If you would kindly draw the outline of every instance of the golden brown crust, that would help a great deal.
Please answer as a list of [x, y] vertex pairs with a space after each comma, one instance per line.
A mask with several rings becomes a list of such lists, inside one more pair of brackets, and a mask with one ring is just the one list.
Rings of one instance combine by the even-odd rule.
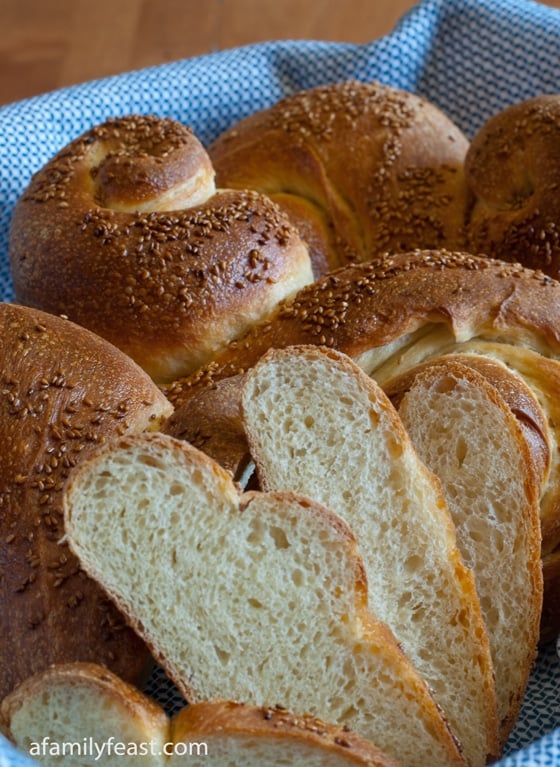
[[173, 719], [173, 738], [175, 742], [197, 738], [208, 739], [210, 751], [212, 737], [221, 738], [226, 736], [269, 739], [286, 742], [284, 746], [293, 748], [300, 744], [329, 751], [338, 756], [343, 764], [354, 764], [358, 767], [400, 767], [396, 761], [346, 727], [329, 724], [309, 715], [295, 715], [281, 706], [269, 707], [258, 707], [230, 701], [216, 701], [184, 707]]
[[20, 708], [30, 703], [44, 692], [50, 692], [59, 687], [69, 692], [79, 689], [84, 689], [93, 697], [105, 696], [116, 702], [122, 709], [123, 715], [137, 718], [153, 728], [160, 727], [165, 733], [169, 724], [168, 718], [158, 704], [140, 692], [136, 687], [123, 681], [118, 675], [95, 663], [80, 662], [53, 665], [23, 681], [0, 703], [0, 719], [9, 731], [12, 719]]
[[174, 382], [164, 390], [173, 402], [181, 402], [197, 387], [247, 370], [270, 348], [310, 344], [335, 348], [353, 358], [370, 373], [389, 355], [389, 345], [429, 326], [438, 325], [447, 329], [459, 341], [482, 338], [532, 347], [547, 356], [560, 358], [560, 284], [542, 274], [517, 265], [456, 252], [438, 251], [413, 251], [407, 253], [387, 255], [367, 263], [347, 266], [300, 290], [293, 299], [282, 303], [269, 321], [257, 325], [241, 340], [233, 343], [209, 365], [200, 369], [192, 377]]
[[267, 315], [278, 301], [313, 279], [308, 253], [293, 227], [275, 204], [257, 192], [215, 191], [209, 158], [188, 128], [172, 121], [146, 117], [131, 117], [108, 121], [73, 141], [36, 174], [14, 210], [10, 238], [10, 260], [17, 301], [54, 313], [65, 313], [72, 320], [98, 333], [132, 356], [156, 380], [168, 380], [191, 371], [212, 358], [215, 351], [244, 332], [255, 321]]
[[298, 92], [232, 126], [208, 149], [221, 186], [256, 189], [276, 200], [287, 211], [309, 245], [316, 277], [347, 262], [365, 261], [380, 253], [415, 248], [461, 247], [467, 203], [462, 166], [469, 142], [456, 126], [433, 105], [415, 95], [374, 82], [347, 81]]
[[138, 675], [147, 659], [143, 644], [126, 626], [102, 590], [82, 573], [77, 560], [61, 540], [64, 533], [62, 510], [62, 487], [72, 468], [101, 444], [121, 434], [157, 427], [170, 412], [169, 405], [147, 376], [127, 357], [103, 340], [61, 318], [15, 305], [0, 304], [1, 376], [0, 425], [3, 447], [0, 457], [0, 560], [2, 568], [0, 584], [0, 632], [3, 638], [0, 649], [0, 699], [21, 680], [57, 661], [90, 660], [109, 666], [128, 679]]
[[485, 123], [472, 141], [465, 162], [466, 178], [475, 200], [468, 226], [467, 246], [470, 250], [508, 261], [518, 261], [529, 267], [542, 270], [554, 278], [560, 277], [560, 231], [558, 224], [560, 213], [557, 184], [560, 156], [560, 95], [543, 95], [515, 104], [503, 110]]
[[162, 430], [172, 436], [188, 442], [211, 457], [224, 468], [230, 472], [236, 481], [247, 468], [251, 460], [241, 414], [241, 396], [242, 376], [235, 376], [217, 382], [213, 385], [199, 390], [181, 406], [177, 408]]

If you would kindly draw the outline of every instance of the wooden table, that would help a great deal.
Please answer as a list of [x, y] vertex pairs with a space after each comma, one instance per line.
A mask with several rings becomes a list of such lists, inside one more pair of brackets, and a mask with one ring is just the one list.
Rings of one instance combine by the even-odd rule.
[[[400, 16], [415, 4], [415, 0], [0, 0], [0, 105], [63, 86], [178, 59], [265, 40], [286, 39], [312, 39], [364, 43], [389, 33]], [[560, 0], [546, 0], [546, 4], [560, 7]]]

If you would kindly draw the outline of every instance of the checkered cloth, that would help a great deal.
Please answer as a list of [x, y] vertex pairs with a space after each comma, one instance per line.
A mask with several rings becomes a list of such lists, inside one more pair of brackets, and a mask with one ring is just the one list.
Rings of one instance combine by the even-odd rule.
[[[470, 137], [487, 118], [508, 104], [542, 93], [560, 93], [560, 12], [527, 0], [423, 0], [401, 20], [390, 35], [365, 45], [291, 41], [266, 43], [184, 60], [53, 92], [0, 108], [0, 299], [13, 299], [7, 256], [8, 229], [13, 206], [34, 172], [71, 139], [109, 117], [135, 112], [169, 116], [191, 125], [204, 144], [211, 141], [236, 120], [298, 90], [345, 79], [376, 80], [420, 94], [439, 106]], [[509, 741], [501, 767], [550, 767], [560, 764], [560, 716], [560, 663], [554, 645], [543, 648], [527, 693], [520, 719]], [[152, 678], [148, 688], [171, 712], [182, 703], [159, 669]], [[0, 739], [0, 767], [24, 767], [32, 763]]]

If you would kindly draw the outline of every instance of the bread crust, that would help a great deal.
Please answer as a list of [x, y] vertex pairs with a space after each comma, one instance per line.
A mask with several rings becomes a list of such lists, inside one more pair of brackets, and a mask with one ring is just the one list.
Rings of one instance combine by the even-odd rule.
[[62, 485], [74, 467], [100, 445], [124, 433], [159, 427], [172, 410], [155, 385], [135, 363], [102, 339], [64, 319], [16, 305], [0, 304], [1, 372], [0, 429], [4, 439], [0, 459], [0, 560], [2, 567], [0, 595], [0, 700], [21, 680], [57, 661], [94, 660], [110, 667], [128, 679], [137, 677], [147, 660], [146, 648], [134, 633], [125, 628], [125, 622], [99, 586], [85, 576], [63, 539]]
[[210, 146], [209, 151], [220, 186], [256, 189], [272, 197], [284, 208], [310, 247], [316, 278], [345, 263], [368, 260], [381, 253], [412, 248], [461, 248], [467, 204], [463, 170], [468, 141], [455, 124], [435, 106], [416, 95], [375, 82], [346, 81], [300, 91], [236, 123]]
[[259, 707], [232, 701], [215, 701], [200, 703], [183, 708], [172, 720], [173, 741], [177, 742], [197, 738], [208, 738], [210, 751], [213, 737], [233, 736], [271, 740], [284, 742], [286, 748], [296, 749], [299, 744], [331, 752], [339, 758], [341, 763], [361, 767], [399, 767], [399, 763], [346, 727], [326, 723], [308, 714], [296, 715], [281, 706]]
[[70, 319], [98, 333], [129, 354], [156, 380], [168, 380], [188, 373], [208, 361], [219, 348], [240, 335], [254, 322], [268, 315], [276, 303], [313, 279], [308, 251], [278, 206], [257, 192], [215, 190], [213, 170], [206, 153], [189, 128], [173, 121], [154, 117], [127, 116], [96, 126], [66, 146], [35, 175], [14, 209], [10, 233], [10, 262], [17, 301], [54, 313], [65, 313]]
[[8, 733], [13, 718], [21, 708], [29, 703], [33, 704], [33, 699], [45, 690], [50, 691], [57, 687], [72, 691], [81, 688], [93, 696], [107, 695], [122, 707], [124, 714], [144, 722], [151, 729], [161, 728], [166, 732], [169, 723], [166, 715], [159, 705], [142, 693], [133, 685], [125, 682], [117, 674], [95, 663], [87, 662], [70, 662], [72, 663], [54, 664], [44, 670], [29, 677], [17, 686], [0, 704], [0, 717]]
[[466, 247], [474, 252], [482, 252], [492, 257], [510, 261], [517, 261], [531, 268], [540, 269], [556, 279], [560, 277], [560, 234], [558, 228], [560, 209], [558, 202], [557, 182], [560, 159], [560, 96], [552, 94], [538, 96], [512, 105], [502, 110], [486, 122], [472, 140], [465, 160], [465, 173], [474, 201], [469, 217]]
[[164, 433], [188, 442], [209, 456], [232, 474], [234, 480], [241, 479], [250, 468], [251, 458], [243, 425], [241, 411], [241, 389], [243, 376], [234, 376], [217, 382], [212, 386], [200, 390], [183, 405], [176, 409], [163, 428]]
[[383, 256], [370, 262], [341, 268], [299, 291], [292, 299], [282, 302], [269, 320], [254, 327], [241, 340], [234, 342], [210, 364], [202, 368], [189, 378], [178, 380], [165, 387], [166, 394], [175, 404], [187, 398], [197, 388], [247, 370], [270, 348], [281, 348], [292, 345], [320, 345], [336, 349], [350, 356], [364, 369], [375, 377], [376, 370], [418, 331], [437, 326], [449, 331], [454, 341], [463, 342], [478, 338], [527, 346], [547, 356], [560, 359], [560, 283], [538, 272], [517, 265], [460, 252], [436, 251], [417, 251]]
[[[0, 724], [17, 746], [18, 739], [10, 728], [14, 717], [22, 707], [30, 706], [31, 713], [35, 702], [42, 695], [48, 695], [58, 688], [67, 695], [67, 709], [54, 711], [57, 716], [72, 721], [73, 712], [71, 708], [74, 692], [80, 689], [92, 696], [104, 700], [118, 718], [106, 722], [107, 727], [112, 726], [115, 738], [119, 735], [119, 724], [134, 720], [137, 726], [137, 734], [148, 744], [157, 732], [162, 745], [168, 752], [175, 743], [206, 743], [208, 752], [204, 759], [208, 764], [217, 763], [212, 758], [216, 744], [240, 741], [247, 748], [246, 755], [255, 764], [250, 748], [261, 741], [261, 749], [276, 742], [296, 755], [299, 748], [315, 750], [338, 758], [340, 764], [358, 767], [399, 767], [399, 763], [346, 727], [328, 723], [306, 714], [296, 716], [281, 706], [259, 707], [233, 701], [216, 701], [187, 705], [170, 719], [158, 704], [133, 686], [122, 681], [118, 676], [95, 664], [87, 663], [73, 663], [54, 666], [24, 681], [0, 705]], [[76, 722], [75, 732], [68, 724], [68, 738], [80, 742], [92, 736], [90, 732], [80, 732], [80, 723]], [[164, 765], [168, 759], [162, 755], [157, 763]], [[45, 720], [43, 727], [48, 730], [49, 722]]]

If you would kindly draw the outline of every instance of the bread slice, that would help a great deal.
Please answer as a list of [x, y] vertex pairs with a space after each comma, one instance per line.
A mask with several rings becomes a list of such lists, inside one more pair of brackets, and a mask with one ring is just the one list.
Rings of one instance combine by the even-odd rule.
[[344, 518], [354, 532], [366, 566], [370, 608], [389, 625], [415, 666], [425, 677], [459, 737], [470, 765], [485, 765], [487, 753], [496, 753], [496, 717], [493, 675], [488, 643], [472, 574], [464, 565], [456, 545], [454, 529], [439, 482], [419, 460], [393, 406], [380, 388], [345, 355], [317, 347], [294, 347], [270, 352], [247, 374], [242, 399], [247, 435], [262, 487], [267, 490], [292, 491], [314, 498]]
[[[108, 767], [131, 767], [140, 763], [149, 767], [161, 767], [162, 761], [158, 754], [168, 739], [169, 720], [162, 708], [109, 670], [94, 663], [74, 662], [51, 666], [44, 671], [30, 677], [15, 688], [0, 704], [0, 720], [9, 738], [21, 749], [47, 767], [63, 764], [66, 767], [84, 767], [98, 763]], [[133, 753], [132, 744], [152, 744], [146, 754]], [[125, 744], [130, 744], [129, 753], [115, 754], [114, 749], [118, 742], [118, 751]]]
[[490, 641], [495, 674], [501, 739], [505, 741], [516, 719], [537, 648], [543, 589], [540, 559], [539, 494], [538, 470], [534, 466], [525, 436], [517, 420], [497, 390], [481, 373], [466, 364], [475, 355], [465, 355], [463, 363], [452, 355], [421, 367], [386, 385], [389, 394], [399, 392], [399, 412], [417, 450], [425, 462], [441, 479], [458, 533], [458, 541], [465, 560], [473, 570]]
[[229, 699], [260, 706], [284, 705], [297, 715], [304, 713], [351, 728], [408, 767], [465, 765], [456, 743], [427, 686], [397, 644], [388, 627], [368, 613], [366, 583], [354, 536], [342, 520], [315, 502], [290, 494], [249, 492], [240, 495], [229, 474], [196, 448], [163, 434], [147, 434], [113, 443], [73, 473], [65, 492], [65, 518], [69, 543], [87, 572], [99, 581], [135, 626], [189, 702]]
[[295, 716], [282, 708], [262, 708], [231, 701], [217, 701], [186, 706], [170, 720], [160, 706], [112, 673], [94, 664], [74, 663], [54, 667], [27, 680], [3, 701], [0, 712], [2, 722], [9, 736], [18, 747], [40, 758], [44, 767], [54, 767], [62, 763], [57, 751], [66, 749], [63, 760], [65, 767], [85, 767], [97, 763], [112, 767], [142, 764], [151, 767], [176, 767], [187, 764], [196, 767], [230, 767], [237, 764], [246, 767], [281, 767], [289, 754], [290, 764], [308, 767], [399, 767], [398, 763], [346, 728], [326, 723], [309, 716]]

